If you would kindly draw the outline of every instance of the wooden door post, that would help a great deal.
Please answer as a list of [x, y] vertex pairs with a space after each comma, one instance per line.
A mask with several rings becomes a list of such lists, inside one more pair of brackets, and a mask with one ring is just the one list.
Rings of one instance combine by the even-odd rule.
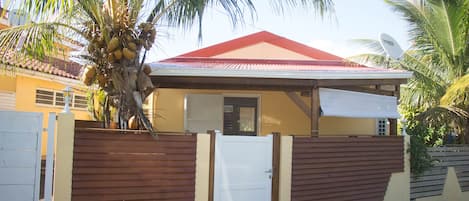
[[318, 137], [319, 135], [319, 126], [320, 108], [319, 89], [316, 85], [312, 88], [311, 95], [311, 119], [310, 117], [311, 123], [311, 137]]
[[[397, 119], [389, 119], [390, 125], [390, 135], [395, 136], [397, 135]], [[399, 104], [400, 94], [400, 85], [395, 85], [395, 90], [393, 94], [397, 99], [398, 104]]]

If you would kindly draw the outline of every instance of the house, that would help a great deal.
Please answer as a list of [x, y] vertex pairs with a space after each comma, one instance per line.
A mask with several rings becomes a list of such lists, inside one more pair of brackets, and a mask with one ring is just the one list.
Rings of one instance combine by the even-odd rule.
[[264, 135], [274, 132], [279, 132], [286, 135], [340, 135], [344, 136], [357, 135], [397, 135], [397, 108], [400, 86], [413, 75], [407, 71], [379, 68], [373, 68], [345, 61], [344, 59], [334, 55], [268, 32], [263, 31], [150, 64], [152, 68], [151, 79], [158, 88], [151, 99], [153, 106], [152, 112], [157, 114], [153, 119], [156, 128], [161, 131], [185, 132], [183, 131], [202, 132], [212, 129], [221, 130], [224, 134], [241, 135]]
[[[67, 42], [67, 44], [56, 44], [61, 54], [56, 56], [52, 55], [42, 61], [17, 54], [13, 51], [1, 52], [3, 57], [0, 63], [0, 110], [8, 110], [30, 112], [39, 112], [43, 113], [44, 122], [42, 127], [46, 128], [49, 112], [62, 112], [64, 105], [64, 96], [63, 91], [66, 86], [72, 87], [74, 91], [70, 107], [72, 111], [75, 115], [76, 119], [89, 120], [90, 116], [87, 110], [87, 101], [85, 87], [78, 78], [81, 66], [68, 60], [68, 53], [73, 50], [79, 48], [79, 45], [72, 42]], [[43, 133], [42, 155], [45, 155], [47, 132]], [[0, 20], [0, 28], [4, 28], [9, 27], [9, 22], [4, 18]]]

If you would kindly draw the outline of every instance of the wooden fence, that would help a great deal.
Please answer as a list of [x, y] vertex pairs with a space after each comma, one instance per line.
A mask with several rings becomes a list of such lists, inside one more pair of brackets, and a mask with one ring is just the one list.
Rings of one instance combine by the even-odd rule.
[[128, 200], [194, 200], [195, 190], [196, 146], [197, 137], [193, 135], [176, 135], [160, 134], [158, 139], [154, 140], [148, 133], [140, 133], [132, 130], [127, 133], [113, 130], [76, 128], [75, 131], [72, 186], [72, 201]]
[[321, 137], [317, 138], [301, 137], [293, 137], [292, 175], [291, 201], [296, 201], [319, 200], [323, 201], [358, 200], [382, 201], [386, 190], [391, 173], [404, 171], [404, 146], [403, 137], [393, 136], [378, 136], [374, 137]]
[[428, 148], [428, 153], [436, 160], [433, 167], [429, 170], [424, 173], [424, 175], [416, 179], [417, 178], [412, 177], [411, 184], [411, 199], [423, 198], [424, 197], [437, 196], [442, 194], [447, 174], [448, 167], [454, 167], [457, 175], [460, 186], [462, 191], [469, 191], [469, 147], [437, 147], [435, 148]]

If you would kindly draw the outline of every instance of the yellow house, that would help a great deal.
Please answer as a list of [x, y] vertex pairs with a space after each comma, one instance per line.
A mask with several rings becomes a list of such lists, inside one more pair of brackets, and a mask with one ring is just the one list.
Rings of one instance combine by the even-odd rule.
[[[89, 120], [90, 116], [87, 110], [87, 103], [85, 87], [77, 77], [80, 71], [81, 66], [68, 60], [68, 52], [74, 48], [78, 48], [73, 43], [68, 44], [57, 44], [59, 51], [64, 53], [57, 56], [47, 58], [45, 61], [41, 61], [17, 54], [12, 51], [4, 53], [0, 65], [0, 110], [8, 110], [30, 112], [42, 112], [44, 117], [43, 127], [46, 128], [49, 112], [53, 112], [58, 113], [62, 111], [64, 106], [64, 98], [63, 91], [66, 86], [72, 87], [74, 91], [70, 107], [72, 111], [75, 115], [76, 119]], [[42, 152], [45, 156], [47, 134], [45, 131], [43, 137]], [[0, 22], [0, 28], [8, 27], [8, 22], [4, 18]]]
[[152, 68], [152, 80], [158, 88], [152, 98], [154, 116], [153, 121], [159, 131], [180, 131], [203, 132], [213, 129], [221, 130], [224, 134], [241, 135], [263, 135], [276, 132], [286, 135], [384, 135], [397, 133], [396, 120], [399, 116], [397, 109], [400, 84], [405, 83], [412, 73], [404, 71], [376, 68], [345, 62], [342, 58], [271, 33], [264, 31], [242, 37], [151, 64]]

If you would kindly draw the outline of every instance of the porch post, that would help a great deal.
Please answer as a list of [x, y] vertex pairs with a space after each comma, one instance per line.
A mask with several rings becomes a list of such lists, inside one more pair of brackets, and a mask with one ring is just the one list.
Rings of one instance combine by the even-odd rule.
[[[395, 136], [397, 135], [397, 119], [389, 119], [390, 125], [390, 135]], [[397, 100], [399, 104], [400, 94], [400, 85], [395, 85], [395, 91], [393, 93], [394, 96], [397, 97]]]
[[311, 137], [318, 137], [319, 135], [319, 122], [320, 112], [319, 88], [316, 86], [315, 85], [312, 89], [311, 94], [311, 119], [310, 117], [311, 123]]

